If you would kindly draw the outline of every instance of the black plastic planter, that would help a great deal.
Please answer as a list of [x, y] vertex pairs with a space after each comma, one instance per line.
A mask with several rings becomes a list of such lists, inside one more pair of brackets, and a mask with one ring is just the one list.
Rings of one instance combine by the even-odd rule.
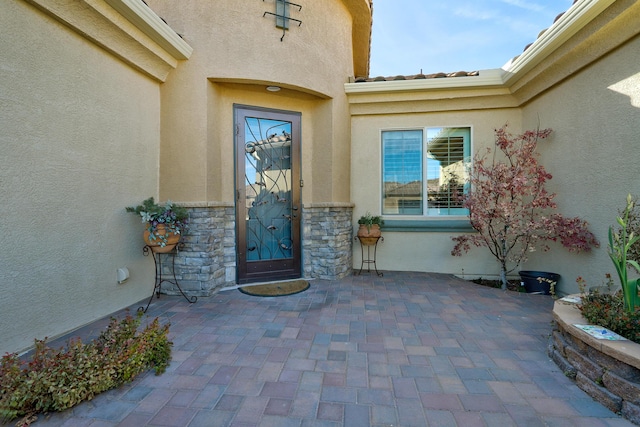
[[547, 272], [535, 271], [520, 271], [519, 275], [527, 293], [550, 295], [551, 282], [555, 282], [557, 284], [560, 278], [559, 274]]

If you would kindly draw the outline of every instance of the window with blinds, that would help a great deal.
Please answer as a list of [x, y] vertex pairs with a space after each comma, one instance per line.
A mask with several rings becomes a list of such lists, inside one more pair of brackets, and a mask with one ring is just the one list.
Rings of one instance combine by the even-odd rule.
[[470, 159], [470, 128], [431, 128], [411, 130], [382, 131], [382, 165], [383, 169], [382, 198], [383, 202], [382, 213], [386, 215], [431, 216], [459, 216], [469, 214], [462, 206], [461, 197], [465, 190]]
[[420, 215], [423, 209], [423, 154], [423, 130], [408, 130], [406, 131], [386, 131], [382, 133], [383, 149], [383, 214]]

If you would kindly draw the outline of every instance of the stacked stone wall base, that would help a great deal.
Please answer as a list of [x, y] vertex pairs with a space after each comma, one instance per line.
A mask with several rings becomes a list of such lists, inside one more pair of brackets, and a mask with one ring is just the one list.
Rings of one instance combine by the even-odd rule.
[[[183, 237], [178, 252], [174, 255], [162, 255], [163, 277], [173, 281], [173, 269], [172, 262], [175, 261], [175, 277], [185, 294], [192, 296], [211, 296], [223, 288], [236, 285], [236, 232], [235, 207], [228, 204], [221, 204], [217, 206], [188, 207], [190, 215], [190, 227]], [[342, 278], [352, 272], [352, 205], [330, 205], [324, 204], [316, 206], [305, 206], [303, 210], [302, 227], [302, 253], [303, 267], [302, 276], [309, 279], [319, 279], [334, 280]], [[166, 281], [162, 286], [162, 292], [171, 295], [179, 294], [178, 287]], [[175, 260], [170, 259], [175, 256]]]
[[353, 228], [352, 223], [353, 205], [314, 205], [305, 207], [303, 213], [303, 253], [304, 277], [310, 278], [333, 280], [342, 278], [352, 273], [352, 260]]

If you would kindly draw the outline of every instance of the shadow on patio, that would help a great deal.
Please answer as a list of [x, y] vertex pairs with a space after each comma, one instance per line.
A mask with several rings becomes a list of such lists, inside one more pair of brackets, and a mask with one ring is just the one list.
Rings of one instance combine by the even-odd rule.
[[[246, 295], [236, 290], [225, 291], [190, 305], [180, 296], [162, 296], [152, 302], [147, 314], [170, 322], [174, 359], [166, 373], [158, 377], [149, 372], [125, 387], [110, 391], [61, 414], [40, 415], [36, 426], [356, 426], [527, 426], [550, 425], [573, 426], [621, 426], [632, 425], [587, 396], [547, 357], [548, 338], [551, 331], [552, 297], [506, 292], [476, 285], [444, 274], [386, 272], [382, 279], [373, 275], [351, 276], [339, 281], [314, 280], [306, 292], [285, 297], [263, 298]], [[107, 322], [96, 322], [73, 335], [95, 336]]]

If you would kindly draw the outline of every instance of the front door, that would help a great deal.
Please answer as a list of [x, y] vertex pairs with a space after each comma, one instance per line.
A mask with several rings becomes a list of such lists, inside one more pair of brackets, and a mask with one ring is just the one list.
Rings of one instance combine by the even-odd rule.
[[236, 144], [236, 187], [237, 261], [238, 284], [301, 277], [301, 253], [300, 230], [301, 218], [300, 181], [300, 113], [287, 112], [240, 106], [235, 106]]

